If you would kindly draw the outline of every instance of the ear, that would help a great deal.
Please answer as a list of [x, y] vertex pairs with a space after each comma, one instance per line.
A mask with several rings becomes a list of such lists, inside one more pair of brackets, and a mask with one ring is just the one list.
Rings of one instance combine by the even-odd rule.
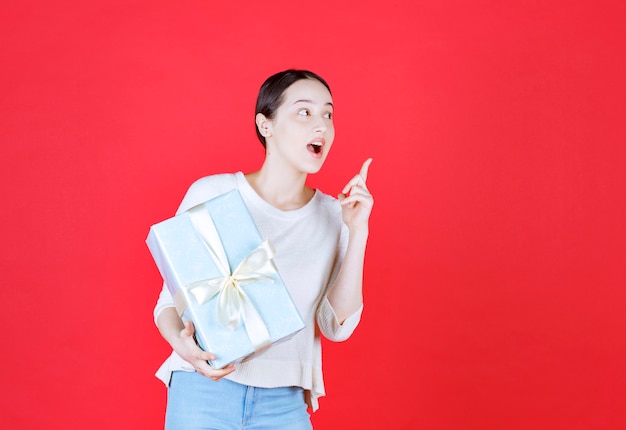
[[258, 112], [255, 119], [257, 127], [261, 135], [267, 138], [268, 137], [272, 135], [272, 121], [266, 118], [263, 114], [259, 113]]

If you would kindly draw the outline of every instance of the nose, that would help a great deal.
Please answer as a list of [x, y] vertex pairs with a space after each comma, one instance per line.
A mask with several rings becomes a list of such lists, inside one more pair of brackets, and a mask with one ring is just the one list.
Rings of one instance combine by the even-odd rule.
[[322, 135], [326, 132], [327, 128], [327, 125], [324, 117], [320, 116], [318, 116], [316, 121], [314, 125], [314, 131], [317, 133], [321, 133]]

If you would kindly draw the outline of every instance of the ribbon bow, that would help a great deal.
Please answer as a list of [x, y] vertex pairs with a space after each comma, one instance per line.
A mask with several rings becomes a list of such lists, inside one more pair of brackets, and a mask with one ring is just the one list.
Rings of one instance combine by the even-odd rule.
[[[272, 260], [275, 252], [270, 242], [266, 240], [246, 256], [232, 272], [216, 228], [210, 215], [203, 205], [198, 205], [188, 210], [189, 217], [223, 276], [197, 281], [189, 284], [184, 287], [191, 293], [200, 305], [204, 304], [217, 295], [217, 319], [223, 325], [233, 330], [243, 321], [247, 333], [254, 347], [258, 351], [271, 343], [270, 335], [265, 324], [242, 287], [263, 280], [273, 281], [272, 276], [278, 272]], [[184, 308], [178, 309], [181, 314]]]

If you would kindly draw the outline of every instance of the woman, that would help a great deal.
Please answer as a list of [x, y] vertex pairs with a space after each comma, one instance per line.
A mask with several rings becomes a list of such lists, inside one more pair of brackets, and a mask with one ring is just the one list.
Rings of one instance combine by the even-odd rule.
[[327, 83], [314, 73], [302, 70], [288, 70], [271, 76], [260, 88], [255, 117], [257, 134], [266, 151], [265, 160], [260, 170], [245, 175], [240, 172], [205, 177], [192, 184], [179, 208], [179, 213], [235, 188], [239, 190], [262, 236], [272, 242], [277, 252], [274, 259], [284, 281], [306, 324], [305, 328], [288, 341], [273, 345], [269, 349], [247, 361], [217, 369], [212, 368], [206, 361], [216, 359], [210, 351], [202, 351], [194, 342], [194, 326], [190, 323], [183, 324], [176, 311], [170, 292], [164, 286], [154, 311], [157, 325], [163, 337], [173, 347], [173, 353], [156, 374], [169, 386], [165, 429], [288, 429], [311, 429], [307, 405], [316, 411], [319, 397], [324, 395], [322, 372], [320, 333], [332, 341], [342, 341], [349, 337], [359, 322], [362, 309], [362, 276], [369, 221], [373, 200], [366, 186], [366, 178], [371, 158], [364, 162], [360, 172], [349, 181], [336, 199], [306, 185], [306, 176], [320, 170], [333, 144], [334, 136], [332, 96]]

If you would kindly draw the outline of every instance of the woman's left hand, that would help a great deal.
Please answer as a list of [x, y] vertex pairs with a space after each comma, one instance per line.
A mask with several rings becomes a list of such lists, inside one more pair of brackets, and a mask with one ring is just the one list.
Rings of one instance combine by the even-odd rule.
[[348, 182], [338, 197], [342, 206], [342, 214], [343, 220], [351, 232], [356, 231], [368, 232], [368, 224], [369, 218], [373, 205], [373, 198], [366, 185], [367, 176], [369, 167], [373, 158], [369, 158], [363, 164], [359, 173]]

